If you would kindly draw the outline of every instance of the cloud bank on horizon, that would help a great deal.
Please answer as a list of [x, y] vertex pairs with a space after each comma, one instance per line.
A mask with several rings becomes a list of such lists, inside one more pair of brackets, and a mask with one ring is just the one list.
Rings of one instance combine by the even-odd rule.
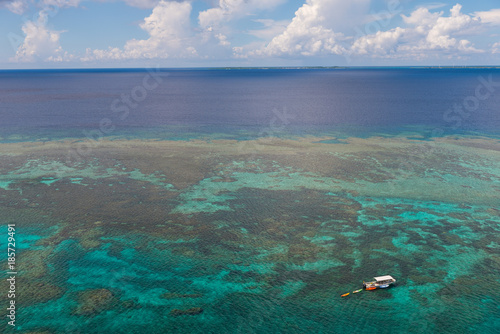
[[[68, 66], [83, 66], [137, 64], [156, 62], [165, 65], [211, 65], [216, 64], [245, 65], [299, 65], [326, 64], [333, 65], [366, 64], [370, 65], [439, 63], [444, 64], [496, 64], [500, 50], [500, 3], [494, 8], [495, 2], [485, 1], [478, 5], [470, 0], [463, 0], [459, 3], [432, 3], [416, 0], [309, 0], [303, 1], [271, 0], [216, 0], [212, 1], [123, 0], [0, 0], [0, 18], [5, 15], [10, 23], [16, 23], [20, 26], [4, 33], [4, 52], [0, 52], [0, 63], [35, 67]], [[82, 31], [78, 13], [92, 16], [94, 10], [96, 15], [88, 25], [96, 24], [111, 28], [100, 31], [100, 38], [111, 42], [104, 48], [95, 45], [92, 32], [87, 36], [80, 34], [72, 40], [72, 30]], [[123, 19], [118, 20], [123, 11], [131, 21], [122, 31]], [[127, 35], [131, 28], [136, 30], [131, 37]]]

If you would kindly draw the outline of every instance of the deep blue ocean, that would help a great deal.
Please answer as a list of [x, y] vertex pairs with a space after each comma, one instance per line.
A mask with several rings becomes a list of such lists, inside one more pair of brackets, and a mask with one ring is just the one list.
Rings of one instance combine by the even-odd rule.
[[[82, 131], [98, 128], [101, 120], [105, 118], [111, 121], [113, 128], [107, 135], [133, 137], [137, 135], [161, 139], [186, 138], [207, 135], [224, 138], [246, 139], [258, 137], [271, 127], [275, 136], [319, 134], [346, 136], [353, 135], [364, 136], [376, 134], [396, 135], [408, 131], [428, 137], [442, 134], [467, 133], [497, 134], [500, 127], [500, 93], [500, 69], [359, 68], [355, 69], [183, 69], [122, 70], [68, 70], [0, 71], [0, 134], [5, 142], [11, 135], [28, 140], [85, 136]], [[278, 116], [278, 122], [269, 123]]]
[[[28, 334], [252, 334], [355, 333], [359, 334], [500, 333], [500, 243], [500, 68], [391, 68], [269, 69], [176, 69], [0, 70], [0, 332]], [[364, 280], [391, 274], [397, 281], [387, 289], [362, 290]], [[15, 241], [14, 275], [7, 272], [8, 225]], [[15, 300], [15, 325], [10, 324], [6, 307]], [[6, 279], [15, 275], [15, 297], [6, 294], [12, 287]]]

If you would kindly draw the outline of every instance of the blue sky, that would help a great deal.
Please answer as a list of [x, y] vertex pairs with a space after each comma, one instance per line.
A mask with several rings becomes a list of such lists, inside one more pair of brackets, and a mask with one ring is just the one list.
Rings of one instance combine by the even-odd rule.
[[30, 68], [161, 67], [260, 66], [338, 66], [459, 65], [500, 65], [500, 0], [465, 0], [438, 2], [415, 0], [188, 0], [181, 1], [150, 0], [0, 0], [0, 68]]

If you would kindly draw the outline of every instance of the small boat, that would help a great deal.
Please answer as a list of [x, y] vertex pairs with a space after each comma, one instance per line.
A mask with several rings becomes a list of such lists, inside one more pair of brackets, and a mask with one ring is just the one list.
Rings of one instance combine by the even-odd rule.
[[363, 287], [367, 290], [373, 290], [377, 288], [387, 288], [392, 284], [396, 282], [396, 281], [393, 277], [389, 275], [384, 275], [386, 276], [374, 277], [374, 281], [366, 282], [363, 281]]
[[341, 295], [341, 297], [345, 297], [349, 295], [351, 293], [348, 293]]
[[353, 293], [357, 293], [362, 291], [364, 289], [361, 289], [353, 291]]

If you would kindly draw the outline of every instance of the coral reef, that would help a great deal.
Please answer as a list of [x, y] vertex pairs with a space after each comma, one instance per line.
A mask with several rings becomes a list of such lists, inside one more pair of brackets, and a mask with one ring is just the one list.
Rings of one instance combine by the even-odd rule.
[[80, 293], [78, 297], [79, 303], [78, 307], [72, 312], [76, 315], [85, 316], [94, 316], [108, 309], [113, 307], [117, 302], [116, 298], [112, 292], [106, 289], [95, 289], [91, 290], [87, 290]]
[[195, 307], [191, 308], [182, 310], [178, 309], [174, 309], [170, 311], [170, 315], [174, 316], [191, 315], [197, 315], [203, 312], [203, 309], [199, 307]]
[[[484, 333], [495, 324], [487, 315], [495, 312], [499, 295], [493, 288], [500, 265], [497, 242], [500, 195], [499, 144], [494, 140], [474, 138], [419, 140], [374, 137], [369, 139], [353, 138], [327, 143], [328, 138], [264, 139], [249, 142], [256, 150], [246, 152], [238, 141], [177, 141], [103, 140], [91, 158], [69, 163], [65, 158], [68, 143], [1, 144], [0, 175], [0, 221], [18, 225], [18, 299], [25, 329], [39, 328], [56, 333], [64, 332], [64, 324], [74, 322], [75, 332], [80, 328], [120, 333], [124, 332], [114, 327], [114, 316], [129, 329], [142, 321], [155, 324], [152, 332], [182, 332], [182, 328], [199, 328], [199, 332], [231, 331], [238, 327], [241, 332], [283, 332], [292, 327], [298, 333], [313, 327], [317, 332], [356, 332], [360, 329], [345, 319], [365, 319], [376, 328], [385, 328], [389, 317], [391, 328], [405, 333], [422, 327], [418, 319], [425, 319], [426, 331], [450, 332], [441, 318], [448, 315], [457, 321], [454, 331], [469, 327]], [[362, 280], [389, 273], [398, 279], [397, 287], [338, 300], [337, 295], [360, 287]], [[161, 320], [170, 315], [168, 323]]]

